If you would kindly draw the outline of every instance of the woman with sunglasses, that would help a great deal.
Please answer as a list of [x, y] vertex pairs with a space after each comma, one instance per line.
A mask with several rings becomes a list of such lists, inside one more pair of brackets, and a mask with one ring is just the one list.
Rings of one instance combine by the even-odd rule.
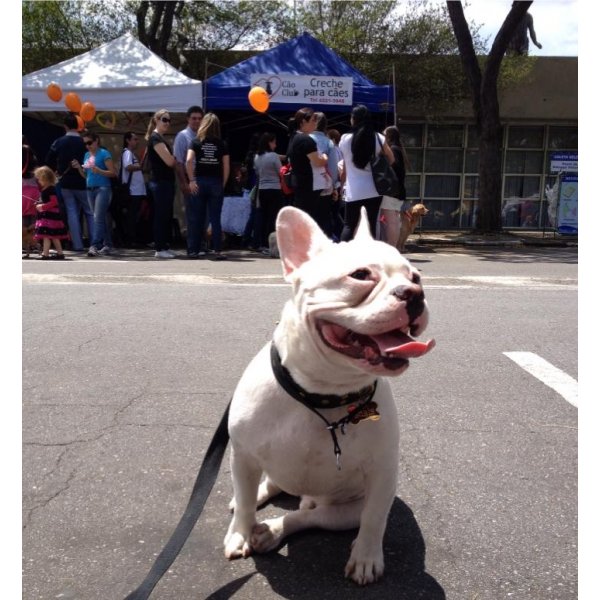
[[173, 154], [172, 149], [164, 137], [168, 131], [171, 121], [169, 113], [166, 109], [161, 109], [154, 114], [150, 120], [145, 138], [147, 142], [147, 157], [150, 167], [150, 176], [148, 187], [154, 201], [154, 228], [155, 258], [175, 258], [177, 255], [169, 249], [169, 243], [171, 238], [175, 189], [175, 170], [176, 160]]
[[91, 234], [91, 243], [87, 255], [91, 257], [110, 254], [112, 250], [111, 222], [109, 220], [109, 209], [112, 198], [111, 178], [117, 177], [111, 154], [108, 150], [100, 145], [100, 139], [97, 134], [88, 132], [83, 134], [83, 140], [86, 147], [86, 151], [82, 165], [76, 160], [72, 160], [72, 166], [78, 170], [81, 176], [86, 177], [86, 184], [88, 201], [93, 212], [93, 230]]

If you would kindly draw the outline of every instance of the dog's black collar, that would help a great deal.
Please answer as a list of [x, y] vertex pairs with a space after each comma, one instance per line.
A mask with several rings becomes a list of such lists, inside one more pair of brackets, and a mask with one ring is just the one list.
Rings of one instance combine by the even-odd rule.
[[335, 408], [347, 405], [353, 403], [361, 403], [370, 400], [374, 394], [377, 383], [377, 379], [371, 384], [357, 391], [342, 395], [328, 395], [312, 393], [306, 391], [294, 380], [288, 370], [282, 365], [279, 353], [274, 343], [271, 344], [271, 361], [273, 372], [278, 382], [288, 394], [298, 401], [312, 408], [323, 409]]
[[[342, 396], [313, 394], [306, 391], [294, 381], [289, 372], [281, 363], [281, 358], [273, 342], [271, 348], [271, 363], [274, 374], [278, 382], [287, 393], [317, 415], [326, 425], [332, 439], [337, 468], [341, 470], [340, 458], [341, 450], [336, 433], [338, 428], [344, 436], [346, 425], [359, 422], [364, 417], [360, 417], [361, 412], [368, 407], [377, 415], [377, 405], [372, 400], [377, 387], [377, 379], [370, 385], [356, 392], [347, 394]], [[350, 406], [347, 410], [348, 414], [336, 421], [331, 422], [316, 409], [323, 409], [340, 407], [355, 402], [357, 406]]]

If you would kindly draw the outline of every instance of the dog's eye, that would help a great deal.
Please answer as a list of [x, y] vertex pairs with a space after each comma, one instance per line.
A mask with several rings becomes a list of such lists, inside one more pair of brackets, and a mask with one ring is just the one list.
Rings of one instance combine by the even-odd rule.
[[351, 277], [358, 280], [364, 280], [368, 279], [371, 273], [368, 269], [358, 269], [349, 275]]
[[412, 275], [412, 282], [416, 284], [420, 284], [421, 280], [421, 276], [417, 273], [415, 271]]

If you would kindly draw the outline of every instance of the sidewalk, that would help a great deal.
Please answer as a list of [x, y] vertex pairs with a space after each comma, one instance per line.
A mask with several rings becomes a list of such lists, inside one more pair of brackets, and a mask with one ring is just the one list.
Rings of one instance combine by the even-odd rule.
[[493, 234], [474, 234], [467, 232], [458, 232], [454, 231], [448, 232], [434, 232], [428, 231], [421, 233], [417, 232], [409, 237], [407, 245], [413, 244], [431, 246], [486, 246], [509, 247], [535, 246], [548, 247], [578, 247], [578, 236], [557, 234], [553, 231], [522, 231], [516, 230]]

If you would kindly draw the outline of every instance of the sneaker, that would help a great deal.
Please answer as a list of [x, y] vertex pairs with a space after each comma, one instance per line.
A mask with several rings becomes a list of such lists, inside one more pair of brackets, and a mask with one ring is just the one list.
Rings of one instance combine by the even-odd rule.
[[174, 258], [173, 254], [166, 250], [161, 250], [163, 251], [157, 251], [153, 254], [155, 258], [168, 259]]
[[91, 257], [95, 257], [100, 255], [98, 249], [94, 246], [90, 246], [87, 253], [87, 256]]
[[99, 255], [110, 255], [112, 251], [112, 248], [106, 245], [105, 245], [98, 251]]
[[199, 253], [197, 252], [188, 252], [186, 256], [187, 259], [198, 259], [199, 257]]
[[227, 257], [224, 255], [220, 253], [214, 253], [212, 257], [214, 261], [220, 261], [227, 260]]
[[178, 255], [176, 253], [169, 249], [163, 251], [170, 255], [171, 258], [176, 258]]

